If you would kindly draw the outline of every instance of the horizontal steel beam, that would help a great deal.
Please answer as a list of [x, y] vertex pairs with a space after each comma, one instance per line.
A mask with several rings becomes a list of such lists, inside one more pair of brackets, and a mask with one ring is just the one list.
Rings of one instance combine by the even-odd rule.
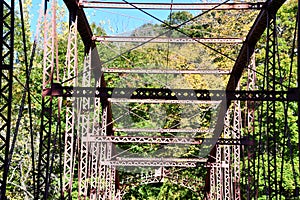
[[137, 137], [133, 136], [97, 136], [95, 137], [84, 137], [81, 139], [85, 142], [86, 141], [90, 141], [103, 143], [107, 143], [111, 142], [116, 143], [144, 143], [163, 144], [186, 144], [195, 145], [200, 144], [202, 143], [202, 139], [185, 138], [175, 137], [145, 137], [141, 136]]
[[208, 70], [203, 69], [187, 70], [179, 70], [165, 69], [167, 70], [161, 69], [129, 69], [107, 68], [102, 68], [102, 72], [109, 73], [123, 73], [142, 74], [219, 74], [226, 75], [230, 74], [230, 71], [228, 70], [222, 70], [216, 69]]
[[204, 90], [182, 89], [171, 89], [149, 88], [105, 88], [101, 87], [97, 88], [89, 87], [63, 87], [57, 84], [52, 86], [52, 89], [46, 89], [42, 92], [44, 96], [76, 97], [96, 97], [103, 98], [103, 100], [110, 98], [114, 98], [119, 99], [119, 98], [128, 99], [142, 99], [146, 100], [148, 99], [152, 100], [155, 99], [185, 101], [194, 101], [198, 100], [203, 101], [233, 100], [248, 101], [299, 101], [299, 91], [296, 89], [291, 89], [287, 91], [233, 91], [211, 90]]
[[137, 99], [119, 98], [108, 98], [108, 101], [112, 103], [143, 103], [160, 104], [162, 103], [167, 104], [204, 104], [218, 104], [222, 101], [218, 100], [217, 101], [207, 100], [177, 100], [159, 99]]
[[135, 161], [133, 162], [139, 161], [143, 161], [160, 162], [205, 162], [208, 160], [205, 158], [167, 158], [163, 157], [159, 158], [150, 158], [136, 157], [132, 158], [128, 157], [117, 157], [116, 160], [121, 161]]
[[82, 1], [79, 5], [85, 8], [93, 8], [116, 9], [141, 9], [164, 10], [208, 10], [212, 9], [217, 10], [235, 10], [256, 9], [260, 9], [263, 7], [263, 3], [229, 3], [223, 4], [219, 6], [219, 3], [137, 3], [115, 2], [110, 2], [90, 1]]
[[241, 44], [243, 43], [243, 39], [239, 38], [177, 38], [157, 37], [159, 38], [153, 37], [140, 37], [120, 36], [93, 36], [94, 37], [92, 39], [96, 42], [125, 42], [152, 43], [212, 43], [237, 44]]
[[195, 132], [202, 133], [206, 133], [213, 132], [213, 129], [160, 129], [142, 128], [115, 128], [112, 130], [119, 132], [144, 132], [161, 133], [183, 133], [181, 132], [188, 133], [197, 133]]
[[[202, 144], [204, 140], [210, 140], [209, 138], [194, 138], [172, 137], [159, 137], [155, 136], [151, 137], [139, 136], [106, 136], [93, 135], [86, 137], [82, 137], [82, 141], [84, 142], [97, 143], [146, 143], [151, 144], [149, 143], [158, 144], [181, 144], [194, 145], [198, 145]], [[217, 144], [222, 145], [254, 145], [254, 143], [253, 142], [246, 139], [231, 139], [219, 138], [217, 142]], [[211, 140], [214, 140], [213, 137]]]
[[162, 161], [104, 161], [100, 164], [112, 166], [122, 166], [122, 167], [126, 166], [145, 167], [196, 167], [198, 163], [194, 162], [180, 162], [170, 161], [166, 162]]
[[208, 160], [205, 158], [125, 158], [117, 157], [116, 160], [104, 161], [102, 161], [102, 164], [106, 165], [119, 166], [152, 166], [171, 167], [196, 167], [198, 162], [199, 163], [204, 163]]

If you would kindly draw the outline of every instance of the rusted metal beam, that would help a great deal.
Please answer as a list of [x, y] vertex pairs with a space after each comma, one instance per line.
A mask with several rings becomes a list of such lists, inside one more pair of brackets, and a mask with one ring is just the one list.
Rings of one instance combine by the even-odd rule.
[[139, 157], [116, 157], [116, 160], [121, 161], [135, 161], [133, 162], [139, 161], [143, 161], [160, 162], [205, 162], [208, 160], [205, 158], [178, 158], [170, 157], [172, 158], [166, 157], [151, 158]]
[[155, 137], [137, 136], [92, 136], [88, 137], [83, 137], [82, 139], [83, 141], [92, 142], [109, 143], [107, 142], [120, 143], [142, 143], [161, 144], [181, 144], [194, 145], [201, 144], [203, 139], [186, 138], [180, 137]]
[[198, 163], [194, 162], [190, 162], [184, 161], [186, 162], [165, 161], [105, 161], [104, 160], [103, 165], [115, 166], [119, 166], [126, 167], [124, 166], [142, 167], [149, 167], [147, 166], [154, 167], [192, 167], [196, 167]]
[[[196, 138], [190, 137], [192, 138], [184, 137], [161, 137], [155, 136], [151, 137], [141, 136], [107, 136], [91, 135], [88, 137], [82, 137], [83, 142], [98, 143], [143, 143], [164, 144], [179, 144], [196, 145], [200, 145], [202, 144], [204, 140], [211, 140], [211, 138]], [[253, 146], [254, 142], [249, 140], [246, 138], [234, 139], [230, 138], [228, 139], [223, 138], [219, 138], [217, 142], [217, 144], [224, 145], [236, 145]]]
[[219, 10], [237, 10], [256, 9], [260, 9], [264, 6], [262, 2], [254, 3], [227, 3], [220, 6], [217, 6], [220, 4], [216, 3], [137, 3], [115, 2], [110, 2], [90, 1], [82, 1], [79, 5], [85, 8], [92, 8], [115, 9], [140, 9], [163, 10], [208, 10], [212, 9]]
[[161, 133], [183, 133], [181, 132], [188, 133], [208, 133], [213, 131], [213, 129], [194, 129], [163, 129], [145, 128], [115, 128], [112, 130], [120, 132], [144, 132]]
[[108, 98], [108, 101], [112, 103], [144, 103], [159, 104], [163, 104], [161, 103], [168, 104], [219, 104], [220, 102], [220, 100], [183, 100], [159, 99], [137, 99], [119, 98]]
[[102, 68], [102, 72], [109, 73], [123, 73], [142, 74], [217, 74], [226, 75], [230, 74], [230, 70], [212, 69], [202, 69], [184, 70], [166, 69], [142, 69], [116, 68]]
[[204, 163], [208, 160], [205, 158], [194, 158], [196, 159], [190, 158], [137, 158], [125, 158], [117, 157], [116, 160], [109, 160], [101, 162], [105, 165], [116, 166], [140, 166], [145, 167], [149, 166], [174, 167], [196, 167], [198, 162], [199, 163]]
[[64, 0], [64, 2], [71, 13], [77, 13], [78, 17], [78, 26], [77, 24], [78, 31], [81, 37], [86, 49], [86, 51], [90, 49], [94, 44], [92, 42], [92, 35], [93, 37], [92, 31], [90, 27], [86, 16], [83, 10], [79, 7], [78, 2], [77, 0]]
[[188, 101], [186, 102], [193, 101], [227, 101], [236, 100], [245, 101], [249, 100], [254, 101], [299, 101], [299, 91], [296, 89], [291, 89], [287, 91], [236, 91], [214, 90], [205, 90], [183, 89], [175, 89], [153, 88], [114, 88], [92, 87], [65, 87], [57, 86], [50, 89], [44, 89], [43, 94], [45, 96], [70, 97], [94, 97], [107, 98], [126, 99], [130, 100], [134, 99], [141, 100], [139, 99], [148, 100], [161, 100]]
[[267, 26], [267, 13], [270, 11], [276, 13], [277, 11], [283, 4], [286, 0], [270, 0], [266, 2], [265, 7], [259, 14], [257, 18], [249, 32], [241, 49], [238, 58], [237, 57], [234, 67], [233, 65], [232, 73], [228, 82], [227, 86], [227, 90], [235, 90], [243, 72], [246, 67], [250, 61], [256, 45], [258, 41], [261, 37]]
[[238, 44], [242, 44], [244, 39], [240, 38], [177, 38], [157, 37], [150, 37], [146, 36], [142, 37], [120, 36], [93, 36], [93, 41], [98, 42], [136, 42], [143, 43], [147, 42], [152, 43], [199, 43], [211, 43]]

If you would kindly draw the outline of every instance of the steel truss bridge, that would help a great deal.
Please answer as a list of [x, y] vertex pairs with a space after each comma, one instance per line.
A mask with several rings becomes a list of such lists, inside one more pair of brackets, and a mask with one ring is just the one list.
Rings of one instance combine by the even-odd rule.
[[[300, 77], [299, 58], [291, 66], [295, 67], [296, 78], [279, 79], [275, 76], [281, 73], [278, 45], [280, 45], [276, 18], [277, 12], [286, 0], [268, 0], [264, 2], [233, 2], [229, 1], [208, 3], [130, 3], [124, 0], [116, 2], [76, 0], [63, 0], [69, 11], [69, 27], [66, 60], [63, 70], [59, 67], [57, 27], [56, 0], [45, 1], [45, 11], [43, 15], [43, 58], [42, 107], [39, 140], [39, 149], [36, 153], [37, 165], [33, 175], [34, 184], [32, 188], [35, 199], [48, 199], [52, 189], [54, 174], [61, 178], [60, 192], [62, 199], [71, 199], [72, 191], [78, 190], [78, 199], [122, 199], [132, 188], [144, 184], [170, 182], [187, 188], [197, 193], [202, 199], [211, 200], [228, 199], [232, 200], [247, 199], [256, 199], [260, 196], [264, 196], [268, 199], [280, 199], [283, 194], [282, 163], [292, 158], [282, 153], [285, 148], [299, 157], [298, 162], [293, 167], [291, 176], [296, 177], [289, 198], [299, 198], [299, 173], [300, 148], [299, 123], [300, 108], [299, 83]], [[197, 38], [184, 33], [181, 28], [190, 21], [175, 26], [164, 22], [167, 31], [177, 31], [186, 37], [168, 37], [164, 34], [153, 36], [120, 36], [94, 35], [85, 13], [86, 9], [134, 9], [147, 14], [149, 10], [193, 10], [200, 11], [201, 15], [211, 12], [229, 12], [233, 10], [252, 11], [258, 13], [246, 36], [242, 38], [231, 37], [225, 38], [209, 37]], [[192, 44], [208, 48], [216, 54], [221, 53], [213, 45], [237, 45], [240, 51], [229, 69], [212, 69], [208, 67], [199, 69], [125, 68], [103, 65], [97, 47], [99, 43], [108, 45], [112, 43], [129, 43], [137, 45], [130, 50], [149, 44]], [[12, 99], [14, 95], [13, 79], [14, 67], [14, 22], [15, 4], [13, 0], [1, 0], [1, 25], [0, 108], [0, 174], [1, 199], [6, 199], [7, 180], [10, 169], [12, 137]], [[208, 127], [156, 127], [138, 128], [134, 125], [125, 127], [117, 126], [117, 116], [113, 110], [115, 105], [130, 105], [128, 104], [143, 105], [156, 104], [191, 105], [204, 105], [204, 109], [214, 105], [217, 111], [215, 123]], [[108, 87], [105, 78], [107, 74], [174, 75], [213, 75], [228, 76], [226, 88], [222, 90], [210, 88], [205, 89], [191, 88]], [[127, 145], [127, 152], [134, 146], [148, 144], [160, 146], [170, 145], [179, 148], [183, 146], [200, 146], [202, 152], [197, 156], [143, 156], [139, 154], [125, 154], [117, 149]], [[288, 110], [290, 103], [297, 104], [297, 109], [293, 115], [298, 117], [297, 123], [298, 131], [298, 147], [293, 147], [288, 125], [291, 114]], [[264, 69], [260, 69], [256, 66], [257, 60], [254, 55], [259, 41], [265, 46]], [[199, 179], [181, 176], [180, 171], [192, 168], [203, 168], [205, 172]], [[60, 173], [53, 170], [54, 155], [59, 154], [62, 158]], [[79, 68], [79, 51], [84, 51], [83, 70]], [[279, 114], [283, 116], [282, 128], [275, 122]], [[299, 44], [294, 43], [293, 55], [300, 51]], [[299, 25], [295, 24], [297, 30], [293, 36], [298, 43]], [[263, 82], [257, 85], [256, 76], [263, 76]], [[128, 168], [140, 169], [140, 172], [123, 171]], [[79, 49], [78, 40], [83, 42], [84, 49]], [[284, 108], [282, 113], [278, 113], [280, 105]], [[129, 109], [125, 110], [128, 115], [134, 113]], [[113, 59], [125, 56], [121, 54]], [[125, 114], [121, 111], [116, 114]]]

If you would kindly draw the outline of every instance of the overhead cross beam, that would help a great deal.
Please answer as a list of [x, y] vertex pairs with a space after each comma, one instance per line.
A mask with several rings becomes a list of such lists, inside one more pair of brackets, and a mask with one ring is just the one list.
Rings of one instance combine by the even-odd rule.
[[51, 91], [47, 89], [43, 91], [43, 95], [49, 96], [66, 97], [94, 97], [118, 99], [122, 99], [122, 98], [131, 100], [134, 99], [140, 100], [141, 99], [146, 100], [150, 99], [159, 100], [170, 100], [171, 104], [173, 100], [176, 101], [191, 101], [206, 100], [204, 101], [236, 100], [247, 101], [245, 100], [258, 101], [299, 101], [299, 91], [295, 90], [281, 91], [236, 91], [214, 90], [205, 90], [183, 89], [171, 89], [149, 88], [123, 88], [81, 87], [66, 87], [56, 86], [55, 88], [53, 87]]
[[[135, 143], [168, 144], [178, 144], [197, 145], [201, 145], [205, 139], [206, 141], [210, 140], [214, 141], [214, 139], [210, 138], [204, 138], [182, 137], [158, 137], [152, 136], [154, 137], [138, 136], [103, 136], [93, 135], [95, 136], [83, 137], [82, 138], [83, 141], [88, 141], [92, 143]], [[217, 142], [217, 144], [226, 145], [242, 145], [253, 146], [253, 141], [247, 140], [246, 138], [240, 139], [235, 139], [231, 138], [227, 139], [223, 138], [219, 138]]]
[[263, 3], [260, 2], [256, 3], [227, 3], [220, 6], [218, 6], [218, 3], [136, 3], [116, 2], [84, 1], [80, 1], [79, 5], [85, 8], [89, 8], [122, 9], [137, 9], [137, 8], [141, 9], [164, 10], [208, 10], [212, 9], [221, 10], [237, 10], [256, 9], [260, 9], [263, 7]]
[[197, 129], [169, 129], [163, 128], [165, 129], [159, 128], [161, 129], [149, 128], [115, 128], [112, 130], [119, 132], [143, 132], [166, 133], [183, 133], [181, 132], [188, 133], [208, 133], [213, 131], [213, 129], [203, 129], [205, 128], [199, 129], [201, 128]]
[[106, 165], [115, 166], [141, 166], [146, 167], [144, 166], [155, 167], [196, 167], [198, 162], [199, 163], [204, 163], [208, 160], [204, 158], [197, 158], [193, 159], [185, 158], [121, 158], [119, 157], [115, 159], [117, 160], [110, 160], [104, 161], [102, 162]]
[[240, 38], [192, 38], [188, 37], [184, 38], [177, 38], [157, 37], [151, 37], [147, 36], [141, 37], [121, 36], [93, 36], [93, 40], [97, 42], [136, 42], [143, 43], [147, 42], [148, 43], [177, 43], [175, 44], [182, 43], [207, 43], [228, 44], [242, 44], [244, 39]]
[[140, 74], [182, 74], [180, 75], [187, 74], [211, 74], [226, 75], [230, 74], [230, 70], [212, 69], [197, 69], [185, 70], [159, 69], [138, 69], [134, 68], [132, 69], [126, 68], [128, 69], [120, 68], [102, 68], [102, 72], [107, 73], [121, 73]]

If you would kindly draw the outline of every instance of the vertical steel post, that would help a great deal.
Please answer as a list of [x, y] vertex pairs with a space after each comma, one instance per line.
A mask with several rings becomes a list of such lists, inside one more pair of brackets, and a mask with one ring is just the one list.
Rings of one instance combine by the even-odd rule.
[[215, 171], [216, 175], [216, 188], [215, 193], [216, 191], [215, 197], [216, 195], [216, 200], [222, 200], [223, 196], [223, 181], [222, 164], [222, 150], [220, 145], [217, 145], [216, 150], [216, 167]]
[[[222, 167], [222, 168], [224, 172], [223, 185], [224, 195], [222, 198], [222, 200], [230, 200], [232, 199], [231, 186], [231, 168], [230, 170], [231, 164], [231, 146], [229, 145], [224, 145], [223, 148], [223, 161], [224, 167]], [[224, 125], [224, 131], [223, 135], [225, 139], [229, 139], [232, 138], [232, 134], [230, 129], [231, 125], [230, 121], [231, 117], [231, 113], [232, 109], [230, 108], [229, 107], [225, 116]]]
[[[91, 145], [91, 179], [90, 184], [91, 186], [90, 199], [99, 199], [100, 197], [100, 190], [98, 186], [99, 180], [100, 180], [99, 173], [100, 156], [101, 152], [100, 151], [101, 145], [97, 142], [92, 142]], [[101, 135], [100, 122], [101, 124], [101, 102], [100, 98], [95, 97], [93, 102], [94, 104], [94, 113], [93, 111], [94, 117], [93, 115], [92, 133], [94, 135]], [[99, 79], [94, 81], [96, 81], [96, 87], [101, 87], [101, 79]]]
[[[107, 145], [104, 143], [100, 143], [100, 153], [99, 172], [99, 177], [100, 175], [99, 182], [99, 186], [101, 198], [99, 198], [105, 200], [107, 197], [107, 192], [106, 187], [107, 189], [106, 178], [106, 171], [107, 167], [103, 163], [106, 159], [107, 149]], [[106, 102], [102, 102], [102, 110], [101, 129], [101, 136], [106, 136], [107, 134], [107, 113], [108, 109], [106, 104], [104, 103]]]
[[1, 0], [0, 7], [0, 17], [1, 23], [0, 30], [2, 34], [0, 41], [1, 50], [0, 65], [0, 199], [6, 199], [6, 186], [8, 174], [9, 166], [9, 152], [10, 146], [11, 124], [11, 117], [12, 95], [13, 69], [14, 47], [14, 1], [12, 0], [11, 1]]
[[[73, 181], [76, 150], [76, 123], [77, 119], [76, 118], [77, 114], [76, 107], [77, 106], [76, 102], [76, 98], [72, 97], [68, 97], [66, 100], [66, 122], [64, 142], [64, 166], [63, 189], [63, 195], [66, 195], [64, 199], [71, 199]], [[68, 42], [66, 60], [66, 65], [67, 67], [64, 73], [63, 83], [67, 86], [76, 86], [78, 81], [78, 69], [77, 36], [77, 10], [70, 12], [70, 22], [69, 27]]]
[[[91, 190], [90, 195], [90, 199], [98, 199], [99, 197], [98, 181], [99, 181], [98, 169], [99, 165], [99, 153], [100, 155], [99, 148], [99, 144], [94, 142], [92, 142], [90, 151], [91, 151], [91, 174], [90, 186]], [[100, 115], [99, 111], [101, 111], [99, 103], [98, 104], [97, 99], [95, 99], [94, 105], [95, 107], [94, 114], [96, 114], [93, 119], [92, 130], [92, 134], [95, 135], [99, 135], [100, 130], [99, 125], [99, 119]], [[98, 114], [98, 118], [97, 116]]]
[[[257, 191], [256, 182], [255, 182], [257, 174], [256, 167], [256, 162], [255, 164], [257, 151], [256, 145], [245, 146], [246, 150], [247, 156], [247, 171], [245, 175], [246, 177], [246, 181], [245, 183], [246, 187], [247, 199], [252, 199], [256, 197]], [[248, 139], [249, 141], [253, 141], [256, 139], [254, 126], [255, 114], [255, 105], [253, 101], [248, 101], [246, 102], [247, 108], [247, 120], [246, 118], [247, 124], [247, 133]], [[248, 73], [247, 90], [252, 92], [255, 88], [256, 76], [256, 72], [255, 55], [253, 55], [250, 62], [248, 69]]]
[[[43, 93], [42, 102], [41, 125], [39, 144], [39, 149], [37, 173], [37, 186], [36, 199], [47, 199], [50, 185], [51, 165], [50, 159], [51, 153], [53, 150], [51, 145], [52, 141], [52, 130], [52, 123], [53, 123], [52, 119], [54, 115], [53, 110], [53, 104], [51, 96], [45, 96]], [[43, 92], [48, 88], [48, 92], [52, 93], [54, 71], [57, 64], [57, 55], [56, 16], [56, 0], [54, 0], [50, 3], [52, 3], [51, 9], [47, 9], [45, 12], [44, 21], [44, 41], [43, 80]]]
[[215, 168], [213, 165], [210, 170], [210, 192], [207, 196], [207, 200], [215, 200], [216, 198], [215, 193], [216, 195], [216, 189], [215, 185], [216, 187], [215, 172]]
[[[278, 138], [276, 130], [276, 112], [275, 108], [277, 103], [272, 101], [266, 101], [266, 127], [265, 132], [267, 140], [266, 144], [267, 156], [267, 184], [266, 188], [267, 194], [265, 195], [270, 199], [278, 200], [278, 194], [277, 171], [277, 153]], [[268, 12], [267, 38], [266, 53], [266, 64], [265, 62], [266, 68], [265, 74], [266, 80], [266, 90], [271, 91], [275, 91], [276, 81], [276, 47], [276, 13], [272, 13], [274, 12], [270, 10]]]
[[[80, 100], [78, 119], [79, 124], [78, 125], [79, 135], [78, 133], [79, 138], [78, 142], [80, 143], [79, 152], [79, 165], [80, 165], [78, 178], [79, 176], [79, 199], [83, 198], [84, 199], [88, 197], [89, 188], [90, 168], [90, 164], [89, 160], [90, 154], [90, 144], [89, 139], [91, 132], [91, 128], [90, 124], [91, 124], [90, 118], [91, 118], [90, 114], [91, 108], [91, 97], [81, 97]], [[82, 87], [90, 87], [91, 83], [91, 49], [85, 56], [84, 64], [82, 82]]]
[[[240, 145], [233, 145], [232, 156], [232, 186], [232, 193], [233, 193], [231, 198], [235, 200], [239, 200], [241, 199], [240, 186]], [[233, 123], [232, 138], [235, 140], [240, 140], [241, 138], [241, 129], [242, 125], [241, 114], [241, 110], [240, 101], [234, 101], [233, 119]], [[239, 90], [239, 84], [236, 89]]]

